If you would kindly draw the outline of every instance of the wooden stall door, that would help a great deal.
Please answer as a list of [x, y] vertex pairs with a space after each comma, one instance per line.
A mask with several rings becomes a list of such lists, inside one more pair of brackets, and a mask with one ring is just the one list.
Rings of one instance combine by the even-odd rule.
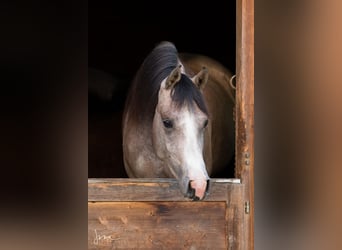
[[243, 235], [242, 223], [244, 212], [244, 208], [242, 199], [243, 187], [238, 179], [212, 179], [210, 195], [204, 201], [194, 202], [182, 196], [177, 181], [172, 179], [90, 179], [88, 185], [89, 198], [88, 205], [88, 249], [242, 249]]

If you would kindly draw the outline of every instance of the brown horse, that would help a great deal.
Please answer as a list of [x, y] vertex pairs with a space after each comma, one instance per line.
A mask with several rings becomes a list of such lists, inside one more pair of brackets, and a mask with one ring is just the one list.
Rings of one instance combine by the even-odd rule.
[[189, 54], [179, 54], [174, 44], [167, 42], [162, 42], [153, 49], [143, 62], [134, 79], [127, 99], [123, 117], [123, 149], [125, 169], [130, 178], [176, 178], [184, 195], [195, 200], [203, 199], [208, 192], [209, 186], [209, 176], [227, 166], [233, 156], [234, 150], [234, 133], [233, 110], [235, 101], [234, 92], [229, 83], [232, 74], [216, 61], [205, 56]]

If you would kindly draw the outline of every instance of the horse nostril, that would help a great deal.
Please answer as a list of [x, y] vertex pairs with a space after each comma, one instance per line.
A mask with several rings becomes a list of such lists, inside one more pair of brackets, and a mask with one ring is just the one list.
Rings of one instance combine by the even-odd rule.
[[188, 190], [186, 196], [189, 198], [194, 199], [195, 195], [195, 189], [192, 188], [190, 182], [189, 182], [188, 186]]

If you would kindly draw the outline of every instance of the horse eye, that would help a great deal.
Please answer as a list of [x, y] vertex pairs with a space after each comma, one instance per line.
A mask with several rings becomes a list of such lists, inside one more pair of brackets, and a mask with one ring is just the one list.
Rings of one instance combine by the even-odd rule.
[[206, 128], [208, 124], [208, 120], [205, 120], [203, 127], [204, 128]]
[[173, 126], [173, 124], [171, 120], [165, 119], [164, 121], [163, 119], [163, 124], [165, 128], [172, 128]]

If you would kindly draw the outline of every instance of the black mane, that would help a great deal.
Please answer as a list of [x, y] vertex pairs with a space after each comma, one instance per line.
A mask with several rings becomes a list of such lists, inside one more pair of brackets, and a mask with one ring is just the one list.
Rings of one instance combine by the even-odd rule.
[[[125, 115], [128, 111], [130, 114], [130, 119], [140, 123], [147, 121], [152, 122], [156, 106], [158, 102], [158, 94], [161, 82], [165, 79], [178, 64], [178, 52], [174, 44], [167, 42], [162, 42], [154, 48], [150, 54], [145, 59], [138, 71], [133, 81], [125, 106]], [[194, 101], [202, 111], [207, 114], [207, 109], [202, 95], [199, 90], [186, 75], [182, 74], [180, 81], [176, 84], [172, 93], [172, 99], [178, 107], [182, 107], [185, 104], [192, 105]]]

